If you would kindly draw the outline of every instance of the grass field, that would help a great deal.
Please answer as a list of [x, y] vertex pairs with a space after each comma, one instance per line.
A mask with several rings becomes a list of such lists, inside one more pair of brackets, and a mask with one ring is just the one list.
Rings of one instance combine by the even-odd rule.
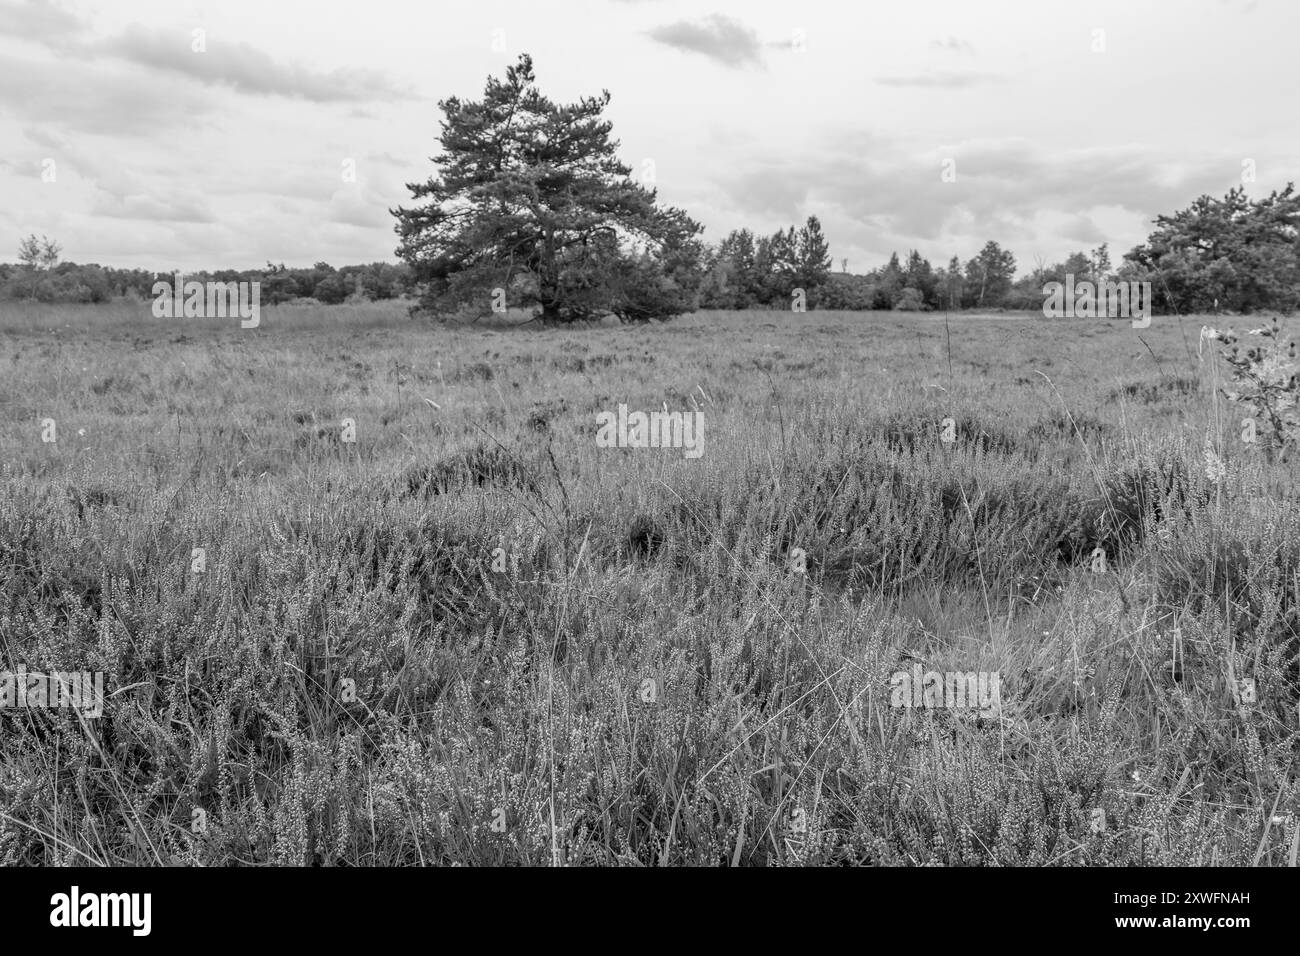
[[[399, 305], [263, 310], [260, 329], [240, 330], [238, 320], [154, 320], [147, 304], [78, 308], [4, 305], [0, 318], [0, 649], [6, 669], [103, 671], [108, 699], [100, 720], [57, 709], [0, 712], [0, 864], [201, 864], [1296, 865], [1299, 836], [1300, 493], [1294, 469], [1237, 440], [1241, 413], [1214, 395], [1222, 367], [1197, 337], [1206, 317], [1155, 317], [1144, 331], [1124, 321], [878, 314], [710, 313], [638, 328], [438, 327], [411, 321]], [[703, 413], [703, 454], [596, 446], [596, 412], [667, 408]], [[891, 706], [891, 677], [921, 670], [999, 675], [1001, 711]], [[1206, 437], [1227, 469], [1207, 472]]]

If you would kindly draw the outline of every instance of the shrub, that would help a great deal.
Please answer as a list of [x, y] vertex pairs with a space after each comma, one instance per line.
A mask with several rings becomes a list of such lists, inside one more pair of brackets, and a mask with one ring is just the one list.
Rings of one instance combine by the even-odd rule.
[[1230, 328], [1225, 333], [1215, 329], [1205, 329], [1202, 337], [1222, 343], [1221, 352], [1230, 369], [1231, 387], [1221, 392], [1227, 399], [1250, 410], [1258, 437], [1262, 437], [1271, 450], [1282, 449], [1300, 439], [1300, 413], [1296, 410], [1300, 399], [1300, 382], [1295, 343], [1282, 333], [1276, 318], [1272, 323], [1249, 331], [1248, 335], [1259, 337], [1258, 344], [1247, 348], [1243, 354], [1238, 335]]
[[926, 309], [921, 291], [914, 288], [909, 287], [902, 290], [895, 299], [893, 306], [894, 311], [922, 311]]

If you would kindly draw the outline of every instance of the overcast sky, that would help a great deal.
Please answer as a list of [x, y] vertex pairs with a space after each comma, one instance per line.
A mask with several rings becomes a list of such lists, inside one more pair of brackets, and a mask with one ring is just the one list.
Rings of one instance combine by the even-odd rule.
[[[1116, 260], [1149, 232], [1151, 218], [1242, 183], [1243, 161], [1253, 161], [1257, 181], [1245, 186], [1256, 197], [1300, 178], [1300, 109], [1296, 101], [1300, 4], [1293, 0], [1098, 0], [1094, 2], [933, 0], [881, 3], [772, 0], [473, 0], [332, 2], [0, 0], [0, 260], [14, 261], [20, 237], [33, 232], [60, 240], [67, 260], [160, 269], [392, 261], [396, 241], [388, 208], [408, 201], [405, 183], [429, 178], [443, 97], [480, 98], [486, 77], [531, 52], [542, 91], [564, 103], [606, 89], [623, 160], [641, 172], [651, 160], [661, 199], [702, 221], [711, 243], [736, 226], [765, 232], [820, 216], [836, 263], [860, 273], [914, 247], [938, 265], [996, 239], [1016, 255], [1020, 272], [1109, 240]], [[347, 160], [354, 162], [355, 182], [344, 181]], [[206, 52], [192, 50], [201, 28]]]

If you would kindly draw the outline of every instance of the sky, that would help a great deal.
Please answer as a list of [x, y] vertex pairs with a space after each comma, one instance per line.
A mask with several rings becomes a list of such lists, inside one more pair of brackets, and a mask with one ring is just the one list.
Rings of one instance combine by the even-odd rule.
[[0, 0], [0, 260], [14, 261], [20, 239], [33, 232], [59, 241], [67, 260], [162, 270], [395, 261], [392, 207], [410, 203], [407, 185], [433, 176], [442, 99], [480, 99], [486, 80], [529, 52], [543, 93], [562, 103], [607, 90], [621, 159], [656, 187], [661, 201], [691, 213], [712, 243], [740, 226], [765, 234], [819, 216], [837, 269], [864, 272], [914, 247], [937, 265], [972, 256], [991, 238], [1016, 254], [1019, 273], [1109, 241], [1114, 261], [1149, 234], [1153, 218], [1241, 184], [1255, 198], [1300, 179], [1300, 112], [1296, 101], [1300, 5], [1294, 0], [984, 0], [686, 2], [682, 0], [372, 0], [356, 2]]

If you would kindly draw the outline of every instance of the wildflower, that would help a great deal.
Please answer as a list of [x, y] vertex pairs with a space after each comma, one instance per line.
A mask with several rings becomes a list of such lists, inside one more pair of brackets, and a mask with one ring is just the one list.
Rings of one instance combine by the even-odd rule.
[[1214, 482], [1222, 481], [1226, 474], [1226, 467], [1223, 461], [1214, 451], [1207, 437], [1205, 445], [1205, 473], [1208, 480]]

